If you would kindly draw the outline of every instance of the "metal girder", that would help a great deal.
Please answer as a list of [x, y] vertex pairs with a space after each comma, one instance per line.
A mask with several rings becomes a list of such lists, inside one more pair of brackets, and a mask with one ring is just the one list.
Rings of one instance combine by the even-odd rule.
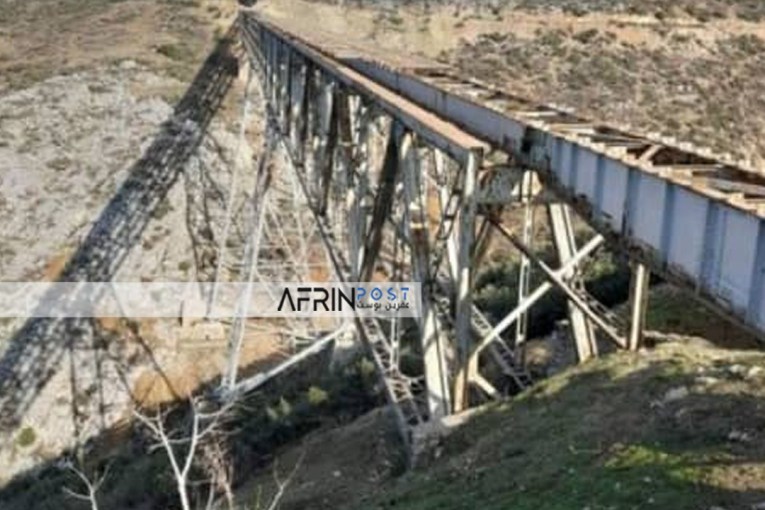
[[632, 267], [632, 276], [630, 288], [630, 319], [628, 341], [628, 348], [631, 350], [637, 350], [641, 347], [648, 305], [648, 293], [650, 276], [650, 272], [644, 264], [637, 263]]
[[[558, 254], [559, 262], [562, 265], [572, 258], [576, 252], [575, 232], [573, 226], [569, 207], [561, 203], [549, 203], [548, 208], [548, 213], [555, 246]], [[567, 302], [570, 328], [575, 342], [579, 361], [583, 362], [597, 355], [597, 341], [592, 327], [585, 314], [573, 301]], [[575, 267], [563, 277], [569, 279], [569, 285], [580, 292], [584, 290], [584, 284]]]
[[398, 158], [397, 137], [396, 130], [401, 128], [394, 123], [391, 127], [389, 135], [375, 199], [371, 222], [368, 229], [368, 233], [364, 245], [364, 259], [361, 272], [362, 281], [370, 281], [374, 272], [376, 259], [379, 254], [383, 238], [383, 230], [385, 222], [390, 213], [393, 200], [394, 189], [399, 171]]
[[247, 394], [257, 389], [270, 380], [309, 358], [322, 352], [343, 333], [348, 329], [345, 325], [330, 333], [311, 342], [310, 346], [280, 363], [275, 367], [242, 380], [230, 387], [226, 395], [226, 398], [234, 399], [238, 396]]
[[311, 61], [316, 67], [321, 69], [335, 80], [351, 88], [357, 93], [375, 101], [386, 113], [395, 118], [411, 131], [416, 133], [430, 144], [444, 151], [463, 164], [467, 164], [472, 154], [487, 151], [488, 145], [467, 134], [454, 124], [443, 121], [436, 115], [382, 86], [346, 65], [328, 57], [259, 16], [247, 13], [240, 19], [246, 36], [257, 29], [266, 44], [275, 39], [292, 51]]
[[443, 335], [443, 325], [437, 324], [438, 317], [431, 300], [432, 276], [430, 272], [429, 255], [429, 237], [423, 197], [421, 178], [420, 157], [418, 153], [415, 138], [411, 133], [404, 133], [399, 143], [399, 162], [403, 175], [405, 199], [407, 203], [406, 212], [406, 230], [411, 246], [411, 254], [414, 280], [422, 283], [423, 294], [422, 305], [422, 316], [418, 321], [423, 357], [430, 419], [439, 418], [451, 413], [451, 392], [449, 386], [449, 376], [445, 352], [447, 340]]
[[314, 145], [314, 178], [318, 180], [317, 189], [321, 191], [317, 198], [317, 206], [321, 214], [325, 214], [327, 210], [330, 189], [334, 175], [334, 160], [335, 146], [337, 142], [337, 134], [338, 100], [335, 82], [323, 80], [320, 86], [320, 93], [318, 98], [317, 123], [317, 141]]
[[[519, 193], [520, 201], [523, 205], [523, 218], [522, 241], [525, 245], [531, 247], [534, 239], [534, 206], [532, 202], [534, 194], [535, 172], [526, 169], [522, 174], [521, 182], [519, 184]], [[518, 303], [522, 302], [529, 294], [531, 282], [531, 262], [525, 254], [521, 254], [519, 267], [518, 292]], [[528, 323], [528, 313], [524, 311], [516, 322], [516, 329], [514, 343], [515, 350], [520, 356], [520, 364], [525, 364], [525, 347]], [[572, 257], [561, 261], [562, 264]]]
[[446, 174], [446, 162], [444, 154], [439, 149], [433, 149], [432, 153], [435, 178], [438, 188], [438, 199], [440, 218], [434, 237], [434, 246], [432, 257], [434, 268], [434, 273], [439, 273], [445, 254], [448, 266], [448, 273], [455, 286], [459, 277], [459, 263], [458, 259], [459, 243], [459, 229], [456, 224], [459, 213], [461, 190], [462, 169], [454, 178], [455, 182], [451, 187]]
[[458, 412], [469, 407], [469, 387], [471, 380], [478, 372], [478, 359], [471, 355], [474, 349], [471, 329], [473, 270], [472, 262], [475, 233], [476, 201], [476, 178], [478, 169], [481, 163], [480, 158], [474, 154], [467, 161], [463, 170], [463, 174], [460, 215], [459, 220], [459, 241], [457, 262], [458, 266], [457, 277], [455, 316], [456, 328], [456, 336], [459, 364], [455, 385], [454, 410]]
[[[522, 302], [512, 311], [498, 323], [494, 327], [489, 333], [484, 336], [478, 344], [476, 351], [479, 352], [488, 346], [491, 342], [498, 341], [502, 341], [500, 335], [509, 327], [527, 310], [550, 290], [554, 287], [554, 283], [548, 280], [540, 285]], [[569, 261], [554, 272], [558, 279], [562, 279], [562, 275], [569, 271], [585, 258], [590, 255], [604, 242], [604, 238], [600, 235], [596, 235]], [[511, 233], [502, 232], [507, 236], [514, 237]]]
[[289, 117], [290, 127], [290, 146], [295, 153], [298, 160], [302, 162], [304, 158], [304, 141], [306, 132], [305, 105], [307, 99], [306, 92], [309, 70], [308, 62], [301, 58], [294, 58], [290, 60], [290, 113]]
[[278, 85], [277, 94], [278, 115], [277, 120], [278, 125], [281, 132], [287, 132], [289, 128], [290, 117], [291, 71], [292, 52], [289, 46], [282, 44], [280, 49], [279, 58], [277, 63], [278, 75], [277, 81]]
[[[598, 313], [590, 303], [591, 298], [583, 291], [572, 286], [565, 280], [564, 273], [552, 269], [527, 248], [517, 237], [506, 229], [503, 225], [495, 224], [498, 230], [520, 251], [525, 253], [534, 264], [551, 283], [564, 292], [570, 303], [577, 307], [585, 316], [597, 326], [619, 347], [626, 348], [626, 342], [622, 337], [616, 327]], [[572, 257], [564, 267], [566, 271], [571, 271], [577, 265], [570, 263], [577, 259]]]
[[364, 254], [364, 241], [367, 230], [367, 217], [363, 203], [368, 190], [369, 150], [369, 143], [371, 116], [371, 111], [357, 95], [355, 98], [351, 113], [352, 164], [349, 179], [348, 193], [346, 201], [348, 213], [348, 230], [351, 269], [354, 280], [360, 282], [360, 275]]

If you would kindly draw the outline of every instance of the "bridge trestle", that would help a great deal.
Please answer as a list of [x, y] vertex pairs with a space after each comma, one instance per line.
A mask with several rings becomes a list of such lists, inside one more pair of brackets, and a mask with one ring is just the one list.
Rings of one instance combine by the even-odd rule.
[[[585, 291], [581, 264], [605, 243], [600, 234], [578, 248], [570, 208], [542, 187], [537, 173], [506, 152], [495, 149], [297, 38], [249, 15], [241, 19], [241, 33], [251, 64], [261, 78], [269, 119], [289, 164], [277, 171], [287, 173], [300, 185], [304, 206], [312, 216], [336, 279], [344, 282], [397, 280], [423, 283], [423, 314], [414, 321], [356, 317], [356, 332], [373, 360], [406, 446], [415, 451], [413, 430], [486, 401], [525, 389], [532, 382], [525, 363], [529, 309], [553, 288], [568, 298], [569, 322], [580, 362], [598, 355], [595, 329], [621, 347], [638, 348], [645, 307], [647, 272], [643, 267], [634, 286], [633, 326], [630, 330]], [[495, 325], [474, 302], [476, 270], [491, 252], [496, 233], [519, 251], [518, 305]], [[545, 206], [560, 267], [552, 268], [535, 253], [535, 214], [539, 205]], [[522, 218], [519, 237], [503, 223], [511, 211], [520, 211]], [[544, 280], [532, 289], [532, 272]], [[412, 369], [412, 351], [421, 370]], [[255, 198], [267, 202], [269, 190]], [[515, 323], [514, 336], [505, 332]]]

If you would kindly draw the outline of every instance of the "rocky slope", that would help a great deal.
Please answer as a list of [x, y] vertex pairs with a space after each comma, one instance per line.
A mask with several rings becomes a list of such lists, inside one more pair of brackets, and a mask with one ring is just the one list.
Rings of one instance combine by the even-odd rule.
[[[184, 281], [210, 278], [214, 263], [215, 240], [220, 233], [231, 170], [235, 165], [252, 161], [251, 146], [238, 144], [237, 125], [221, 119], [214, 120], [206, 136], [164, 198], [155, 206], [134, 203], [135, 211], [124, 217], [129, 224], [147, 223], [136, 245], [112, 250], [82, 246], [100, 243], [93, 226], [118, 213], [114, 205], [129, 177], [139, 171], [142, 159], [161, 139], [185, 136], [183, 129], [172, 135], [173, 107], [169, 101], [183, 84], [128, 60], [113, 66], [53, 78], [0, 97], [0, 212], [3, 218], [0, 269], [3, 281], [54, 281], [75, 253], [98, 254], [99, 264], [112, 258], [115, 281]], [[70, 347], [48, 382], [37, 392], [15, 433], [6, 439], [0, 453], [3, 480], [50, 457], [129, 416], [132, 401], [160, 400], [175, 392], [189, 392], [200, 382], [214, 377], [223, 361], [223, 342], [215, 344], [200, 361], [200, 351], [178, 343], [191, 332], [179, 329], [173, 320], [137, 321], [101, 320], [80, 336], [71, 331]], [[25, 319], [5, 319], [0, 330], [0, 355], [14, 338], [25, 325]], [[161, 375], [170, 379], [164, 390], [154, 388]], [[34, 341], [57, 342], [61, 339], [35, 337]], [[251, 189], [246, 173], [240, 189]], [[268, 352], [268, 342], [258, 345], [262, 355]], [[245, 356], [250, 361], [258, 355], [254, 351]]]
[[456, 509], [481, 508], [489, 509], [578, 508], [605, 509], [654, 508], [699, 509], [754, 509], [765, 502], [765, 450], [761, 447], [765, 423], [763, 354], [719, 350], [695, 339], [661, 345], [656, 350], [637, 354], [621, 353], [574, 368], [543, 382], [514, 401], [486, 408], [454, 433], [445, 444], [443, 457], [427, 468], [391, 484], [371, 502], [350, 504], [348, 508]]

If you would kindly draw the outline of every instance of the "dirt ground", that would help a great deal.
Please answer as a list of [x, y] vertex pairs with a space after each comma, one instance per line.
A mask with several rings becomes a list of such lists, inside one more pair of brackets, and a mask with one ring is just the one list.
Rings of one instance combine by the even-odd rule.
[[280, 506], [283, 510], [297, 510], [309, 508], [319, 510], [336, 509], [346, 502], [356, 500], [372, 493], [384, 482], [400, 470], [402, 460], [397, 445], [395, 426], [387, 411], [382, 408], [373, 411], [346, 426], [320, 430], [309, 435], [298, 444], [286, 448], [277, 455], [275, 463], [237, 489], [238, 499], [243, 502], [258, 500], [265, 502], [271, 501], [278, 490], [277, 478], [280, 483], [287, 482], [285, 493]]
[[18, 88], [50, 76], [131, 59], [156, 69], [169, 70], [179, 77], [190, 77], [201, 57], [211, 48], [215, 38], [223, 34], [236, 12], [235, 3], [203, 0], [147, 0], [125, 1], [103, 0], [64, 0], [56, 2], [5, 2], [0, 13], [0, 93], [10, 88]]
[[[692, 18], [680, 18], [662, 21], [653, 16], [610, 13], [593, 11], [584, 16], [575, 16], [562, 12], [534, 12], [522, 10], [507, 10], [499, 14], [467, 8], [459, 9], [452, 5], [432, 5], [427, 9], [416, 3], [391, 9], [363, 7], [347, 3], [319, 2], [308, 0], [263, 1], [258, 8], [268, 14], [311, 32], [319, 30], [359, 41], [375, 41], [375, 47], [436, 58], [456, 49], [462, 44], [475, 42], [481, 35], [498, 32], [511, 33], [522, 39], [534, 38], [542, 32], [560, 29], [573, 32], [607, 28], [614, 31], [619, 40], [633, 44], [663, 45], [656, 32], [659, 27], [667, 27], [694, 34], [706, 41], [715, 41], [733, 34], [740, 35], [750, 34], [765, 38], [765, 24], [753, 23], [734, 18], [711, 21], [703, 24]], [[321, 20], [320, 28], [316, 26], [315, 20]]]
[[[529, 10], [504, 8], [498, 11], [433, 5], [426, 9], [420, 4], [390, 8], [363, 7], [302, 0], [289, 0], [264, 3], [258, 8], [305, 33], [325, 32], [377, 51], [421, 55], [450, 64], [468, 76], [475, 77], [540, 102], [566, 106], [595, 121], [631, 126], [633, 130], [673, 137], [744, 159], [749, 168], [765, 171], [765, 102], [760, 85], [765, 77], [765, 22], [732, 16], [700, 20], [679, 9], [676, 16], [624, 13], [589, 6], [577, 15], [554, 9]], [[313, 21], [321, 20], [319, 30]]]

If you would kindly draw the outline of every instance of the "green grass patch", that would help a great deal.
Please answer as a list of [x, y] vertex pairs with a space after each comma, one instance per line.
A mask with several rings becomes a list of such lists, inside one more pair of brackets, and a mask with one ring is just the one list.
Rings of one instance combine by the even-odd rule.
[[[696, 393], [664, 402], [666, 392], [682, 386], [691, 387], [699, 371], [711, 364], [711, 352], [688, 347], [689, 355], [677, 347], [666, 346], [648, 355], [617, 354], [570, 370], [541, 383], [511, 402], [490, 406], [451, 435], [440, 460], [399, 480], [371, 504], [351, 505], [347, 508], [391, 508], [413, 510], [456, 510], [460, 509], [505, 510], [634, 509], [655, 508], [660, 509], [737, 508], [752, 495], [724, 488], [727, 480], [745, 477], [760, 478], [765, 472], [765, 451], [761, 448], [731, 446], [725, 435], [733, 428], [759, 427], [765, 420], [765, 412], [756, 404], [757, 398], [745, 395], [744, 386], [721, 385], [715, 393]], [[764, 357], [756, 355], [748, 362], [760, 364]], [[734, 425], [727, 417], [741, 416]]]
[[37, 435], [33, 427], [29, 426], [25, 426], [19, 433], [16, 438], [16, 442], [17, 446], [24, 448], [30, 446], [36, 442]]

